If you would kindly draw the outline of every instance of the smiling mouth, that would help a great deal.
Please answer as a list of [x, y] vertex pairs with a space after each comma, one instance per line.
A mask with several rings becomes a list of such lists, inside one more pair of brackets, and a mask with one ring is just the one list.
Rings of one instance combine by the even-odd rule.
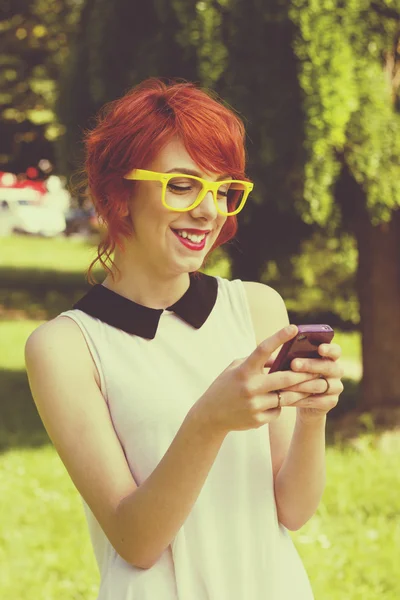
[[193, 233], [187, 230], [177, 230], [171, 229], [174, 234], [184, 246], [192, 250], [201, 250], [204, 248], [209, 231], [205, 231], [200, 233]]
[[174, 232], [175, 233], [184, 239], [187, 239], [195, 243], [200, 243], [208, 235], [209, 231], [193, 230], [181, 229], [175, 229]]

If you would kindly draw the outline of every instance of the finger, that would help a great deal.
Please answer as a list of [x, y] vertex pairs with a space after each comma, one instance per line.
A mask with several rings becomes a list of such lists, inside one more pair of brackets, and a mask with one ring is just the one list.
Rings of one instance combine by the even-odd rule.
[[254, 419], [259, 423], [260, 427], [265, 424], [270, 423], [280, 417], [281, 412], [281, 408], [271, 408], [271, 409], [259, 412], [254, 415]]
[[280, 346], [297, 335], [297, 326], [291, 325], [280, 330], [270, 337], [263, 340], [248, 357], [242, 366], [244, 370], [251, 372], [258, 371], [264, 368], [265, 364], [273, 352], [277, 350]]
[[341, 357], [342, 353], [342, 349], [341, 348], [338, 344], [333, 343], [331, 344], [320, 344], [318, 348], [318, 351], [321, 356], [328, 358], [332, 360], [337, 360]]
[[327, 388], [326, 380], [321, 378], [318, 376], [314, 376], [314, 378], [296, 385], [287, 389], [287, 391], [291, 391], [304, 393], [311, 394], [320, 394], [324, 393]]
[[272, 391], [290, 389], [299, 384], [310, 380], [319, 379], [319, 375], [315, 375], [307, 373], [296, 373], [292, 371], [278, 371], [271, 374], [261, 374], [253, 376], [249, 385], [248, 386], [252, 395], [265, 395]]
[[313, 374], [318, 373], [326, 377], [339, 378], [343, 377], [343, 369], [339, 363], [328, 359], [300, 359], [296, 358], [291, 363], [291, 369], [295, 372], [307, 372]]
[[301, 401], [305, 401], [309, 398], [309, 394], [289, 391], [282, 390], [284, 391], [280, 391], [280, 395], [281, 399], [280, 406], [283, 407], [292, 406]]
[[338, 401], [338, 396], [320, 396], [316, 397], [310, 396], [300, 400], [291, 405], [292, 406], [298, 408], [310, 408], [319, 410], [322, 412], [328, 412], [337, 405]]
[[264, 365], [264, 368], [270, 368], [273, 364], [275, 360], [279, 353], [278, 349], [277, 351], [273, 352], [269, 358], [266, 361]]
[[324, 384], [325, 383], [328, 382], [329, 386], [326, 392], [323, 392], [315, 395], [316, 398], [320, 397], [331, 396], [338, 396], [342, 393], [344, 389], [344, 385], [340, 379], [335, 378], [333, 379], [326, 379], [326, 381], [322, 380]]
[[278, 392], [271, 392], [267, 394], [258, 396], [252, 399], [252, 407], [254, 411], [267, 411], [275, 409], [280, 407], [289, 406], [299, 401], [307, 398], [308, 394], [304, 393], [294, 392], [289, 392], [282, 390], [279, 392], [280, 396], [280, 400], [279, 402]]
[[[328, 395], [336, 396], [341, 394], [344, 388], [342, 381], [339, 379], [324, 379], [318, 378], [318, 379], [300, 384], [291, 389], [299, 392], [308, 393], [309, 395], [313, 395], [317, 397], [324, 397]], [[327, 381], [329, 385], [327, 390]]]

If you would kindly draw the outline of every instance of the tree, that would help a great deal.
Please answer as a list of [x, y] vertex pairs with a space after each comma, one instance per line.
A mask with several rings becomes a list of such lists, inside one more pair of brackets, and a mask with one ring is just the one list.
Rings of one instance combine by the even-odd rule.
[[[67, 132], [61, 141], [60, 153], [64, 158], [63, 167], [65, 172], [73, 173], [82, 161], [82, 149], [80, 145], [83, 130], [91, 123], [91, 119], [100, 107], [121, 95], [138, 82], [152, 76], [196, 80], [198, 75], [197, 57], [189, 38], [196, 35], [195, 5], [181, 0], [169, 1], [165, 0], [142, 2], [135, 0], [86, 0], [73, 44], [73, 51], [63, 79], [58, 105], [58, 112]], [[191, 27], [185, 30], [180, 23], [183, 14], [191, 23]]]
[[22, 0], [15, 0], [11, 3], [3, 0], [1, 4], [1, 15], [0, 28], [2, 35], [2, 45], [0, 53], [1, 70], [0, 81], [0, 96], [2, 107], [0, 133], [3, 142], [1, 160], [4, 169], [16, 172], [24, 171], [29, 166], [37, 163], [42, 157], [55, 161], [53, 142], [63, 133], [63, 129], [56, 116], [54, 106], [57, 95], [57, 81], [63, 64], [69, 52], [68, 35], [73, 29], [78, 18], [81, 0], [37, 0], [28, 3]]
[[400, 117], [399, 113], [400, 55], [400, 4], [398, 0], [374, 2], [369, 0], [331, 1], [295, 0], [290, 15], [300, 30], [294, 45], [301, 64], [299, 78], [303, 91], [303, 105], [305, 113], [307, 162], [305, 168], [304, 213], [309, 221], [334, 225], [355, 234], [358, 246], [357, 288], [360, 306], [363, 358], [362, 406], [366, 408], [395, 405], [400, 401], [398, 378], [400, 363], [398, 344], [400, 336], [400, 186]]

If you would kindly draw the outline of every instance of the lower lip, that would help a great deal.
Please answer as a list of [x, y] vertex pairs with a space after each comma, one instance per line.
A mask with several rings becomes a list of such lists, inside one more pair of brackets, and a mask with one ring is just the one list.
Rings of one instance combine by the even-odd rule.
[[191, 250], [200, 251], [205, 247], [206, 240], [207, 234], [205, 237], [202, 241], [201, 243], [196, 243], [192, 242], [187, 238], [183, 238], [178, 234], [174, 231], [172, 230], [174, 234], [183, 245]]

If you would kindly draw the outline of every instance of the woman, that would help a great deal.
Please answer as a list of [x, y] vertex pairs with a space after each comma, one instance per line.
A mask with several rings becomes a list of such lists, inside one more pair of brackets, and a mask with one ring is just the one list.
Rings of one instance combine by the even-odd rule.
[[86, 139], [88, 186], [99, 215], [107, 227], [107, 235], [97, 254], [108, 275], [72, 308], [35, 330], [26, 344], [26, 363], [32, 393], [44, 424], [82, 499], [101, 576], [98, 600], [311, 600], [310, 583], [287, 530], [298, 530], [315, 513], [324, 488], [324, 437], [326, 414], [336, 403], [342, 390], [339, 346], [331, 344], [320, 345], [321, 359], [294, 361], [290, 372], [267, 373], [281, 344], [297, 335], [297, 326], [290, 326], [284, 304], [278, 293], [266, 285], [203, 275], [198, 272], [211, 250], [235, 236], [237, 212], [242, 209], [252, 186], [245, 174], [244, 129], [238, 117], [215, 99], [191, 84], [170, 84], [150, 79], [108, 107]]

